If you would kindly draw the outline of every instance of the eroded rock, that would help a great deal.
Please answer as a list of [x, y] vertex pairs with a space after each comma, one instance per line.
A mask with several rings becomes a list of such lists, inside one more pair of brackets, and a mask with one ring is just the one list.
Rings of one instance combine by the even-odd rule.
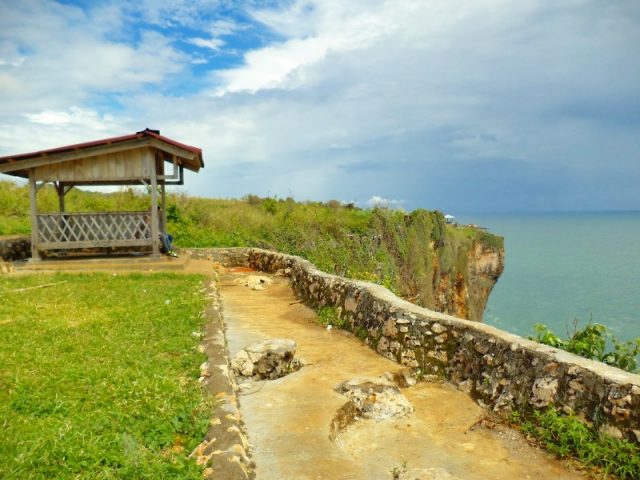
[[346, 396], [354, 406], [358, 416], [379, 421], [384, 420], [403, 417], [413, 412], [414, 408], [393, 381], [381, 377], [375, 378], [362, 377], [343, 382], [337, 386], [335, 390], [339, 393]]
[[287, 339], [272, 339], [253, 344], [246, 347], [236, 354], [232, 361], [232, 368], [235, 373], [240, 376], [256, 379], [276, 379], [296, 370], [300, 367], [300, 363], [294, 359], [295, 352], [297, 346], [295, 341]]
[[554, 401], [558, 388], [558, 379], [550, 377], [543, 377], [535, 380], [532, 389], [532, 393], [531, 404], [539, 408], [546, 407]]

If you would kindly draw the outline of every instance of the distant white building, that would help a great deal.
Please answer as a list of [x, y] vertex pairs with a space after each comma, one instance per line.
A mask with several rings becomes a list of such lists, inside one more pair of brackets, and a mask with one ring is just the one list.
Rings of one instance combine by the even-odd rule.
[[455, 216], [449, 214], [445, 214], [447, 215], [444, 215], [445, 220], [447, 224], [451, 224], [455, 223]]

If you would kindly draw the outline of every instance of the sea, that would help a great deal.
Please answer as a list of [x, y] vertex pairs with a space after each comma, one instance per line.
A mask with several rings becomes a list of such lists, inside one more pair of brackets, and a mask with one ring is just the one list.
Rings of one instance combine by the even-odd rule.
[[473, 223], [505, 238], [505, 269], [490, 296], [484, 315], [484, 322], [525, 337], [534, 336], [534, 324], [543, 323], [562, 336], [567, 337], [574, 331], [576, 322], [579, 329], [590, 322], [606, 325], [615, 336], [622, 340], [630, 340], [640, 336], [640, 212], [599, 212], [595, 213], [557, 213], [469, 214], [456, 216], [459, 223]]

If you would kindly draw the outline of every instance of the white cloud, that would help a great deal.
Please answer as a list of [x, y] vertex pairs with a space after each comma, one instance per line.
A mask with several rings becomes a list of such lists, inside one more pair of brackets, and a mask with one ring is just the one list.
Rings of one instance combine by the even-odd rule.
[[218, 37], [231, 35], [239, 31], [245, 30], [247, 27], [243, 25], [238, 22], [231, 19], [222, 19], [214, 21], [210, 26], [209, 29], [213, 37]]
[[365, 202], [369, 207], [374, 208], [376, 207], [381, 208], [394, 208], [399, 209], [406, 202], [402, 200], [390, 199], [375, 195]]
[[245, 64], [241, 67], [219, 72], [217, 76], [222, 80], [223, 86], [217, 89], [215, 94], [219, 96], [228, 93], [245, 91], [253, 93], [262, 89], [287, 88], [298, 84], [298, 79], [291, 77], [298, 71], [323, 59], [331, 52], [346, 52], [366, 49], [377, 40], [395, 30], [396, 26], [385, 18], [384, 12], [375, 10], [375, 5], [369, 2], [365, 4], [358, 2], [317, 2], [311, 9], [312, 2], [298, 1], [290, 9], [283, 11], [253, 11], [254, 18], [279, 34], [294, 37], [284, 42], [248, 52], [245, 56]]
[[214, 51], [219, 51], [221, 47], [225, 45], [224, 41], [218, 38], [210, 38], [208, 39], [196, 37], [196, 38], [187, 39], [188, 43], [189, 43], [202, 48], [206, 48], [210, 49]]
[[101, 115], [93, 110], [84, 109], [73, 105], [68, 111], [62, 111], [44, 110], [38, 113], [29, 113], [25, 114], [26, 118], [33, 123], [44, 125], [48, 125], [61, 127], [78, 126], [82, 126], [94, 131], [103, 131], [114, 127], [114, 117], [110, 114]]
[[4, 83], [23, 84], [29, 87], [18, 91], [7, 92], [0, 89], [0, 99], [3, 103], [4, 113], [33, 110], [35, 106], [46, 109], [68, 108], [70, 104], [79, 104], [92, 94], [134, 91], [149, 84], [160, 84], [169, 76], [180, 72], [188, 63], [188, 57], [171, 46], [169, 39], [155, 31], [143, 31], [135, 44], [109, 39], [107, 33], [121, 32], [121, 18], [114, 13], [99, 19], [75, 7], [39, 0], [28, 2], [13, 2], [3, 5], [3, 14], [0, 20], [0, 42], [3, 51], [14, 52], [9, 62], [14, 67], [0, 74], [4, 74]]

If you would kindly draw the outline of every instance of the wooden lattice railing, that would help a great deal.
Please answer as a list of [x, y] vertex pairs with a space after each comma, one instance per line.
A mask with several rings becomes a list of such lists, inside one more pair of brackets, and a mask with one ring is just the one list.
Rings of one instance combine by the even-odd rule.
[[151, 224], [151, 212], [140, 212], [79, 213], [63, 213], [37, 214], [38, 242], [38, 247], [42, 249], [54, 249], [77, 248], [131, 246], [152, 245]]

